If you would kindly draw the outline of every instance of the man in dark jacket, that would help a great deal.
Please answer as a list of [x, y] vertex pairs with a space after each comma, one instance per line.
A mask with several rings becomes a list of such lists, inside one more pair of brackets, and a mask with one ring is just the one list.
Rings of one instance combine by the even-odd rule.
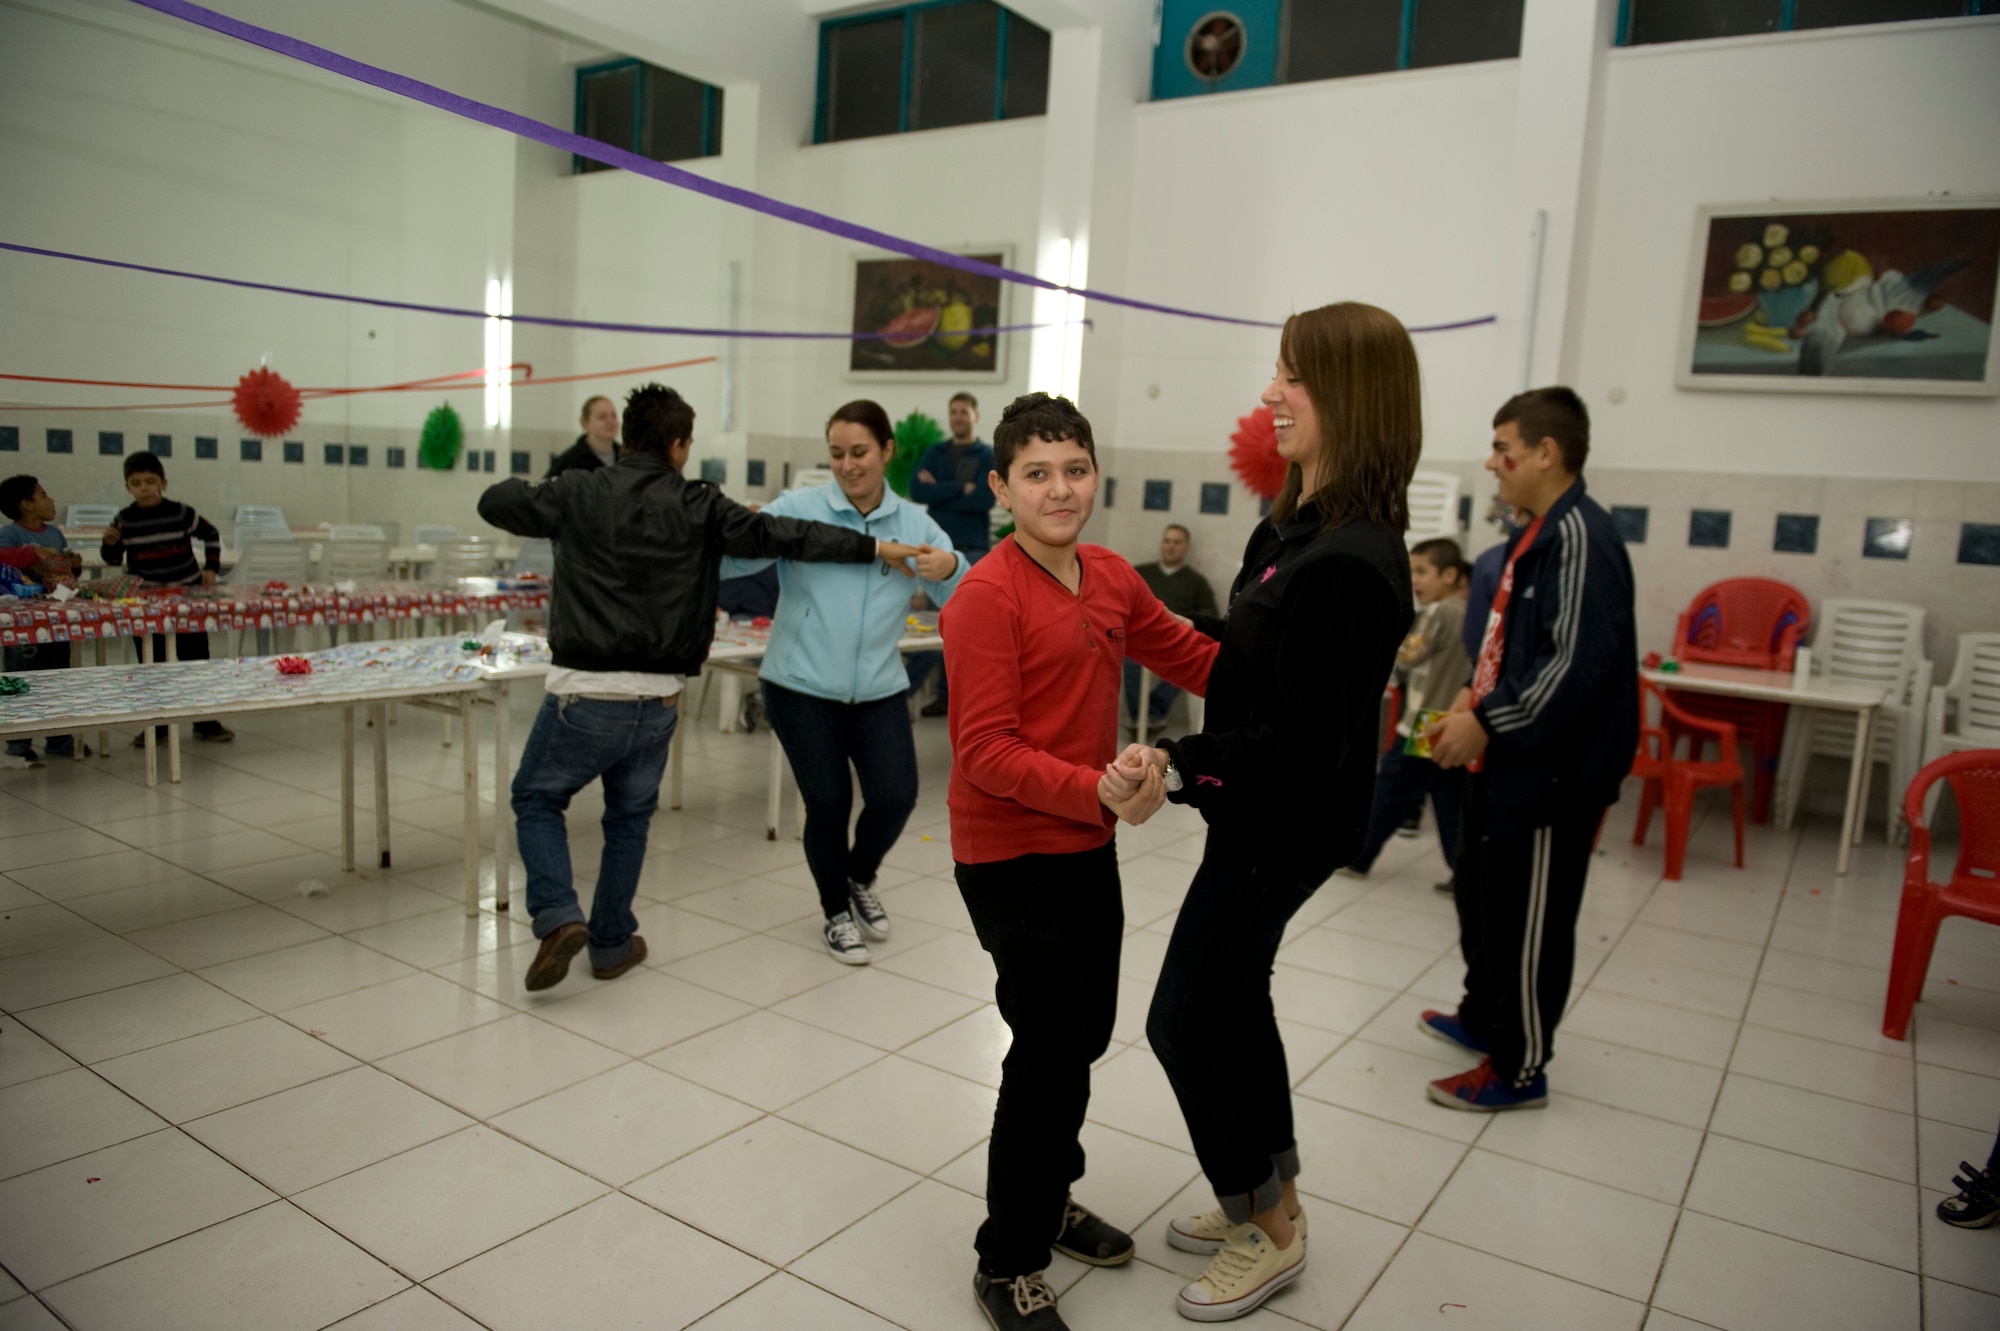
[[[482, 519], [514, 535], [554, 539], [556, 553], [549, 623], [552, 663], [543, 704], [528, 738], [511, 792], [518, 846], [527, 872], [527, 902], [541, 947], [527, 971], [526, 988], [539, 991], [558, 983], [587, 942], [596, 978], [615, 979], [646, 958], [631, 908], [686, 675], [697, 674], [713, 640], [720, 561], [724, 555], [865, 564], [879, 558], [903, 567], [916, 550], [832, 525], [761, 515], [728, 499], [713, 485], [683, 478], [695, 413], [675, 391], [650, 384], [631, 393], [625, 413], [626, 452], [609, 467], [572, 470], [537, 485], [513, 478], [489, 488], [478, 503]], [[600, 777], [604, 785], [603, 850], [588, 927], [573, 885], [564, 812], [576, 791]]]
[[[979, 416], [975, 396], [963, 391], [954, 395], [948, 403], [949, 438], [926, 449], [910, 481], [910, 500], [926, 505], [932, 517], [951, 539], [954, 548], [969, 564], [977, 561], [991, 550], [989, 514], [996, 501], [987, 477], [997, 468], [993, 447], [975, 435]], [[948, 678], [943, 671], [944, 653], [914, 653], [908, 665], [911, 691], [918, 691], [934, 669], [939, 675], [934, 699], [921, 713], [928, 718], [947, 715], [949, 700]]]
[[1574, 936], [1594, 839], [1632, 763], [1639, 723], [1633, 575], [1624, 545], [1606, 512], [1587, 496], [1581, 474], [1589, 450], [1586, 407], [1568, 387], [1522, 392], [1499, 409], [1487, 470], [1497, 476], [1500, 498], [1532, 519], [1512, 540], [1487, 620], [1472, 685], [1428, 732], [1441, 767], [1470, 766], [1454, 888], [1468, 979], [1457, 1013], [1423, 1012], [1423, 1030], [1489, 1057], [1470, 1072], [1430, 1083], [1429, 1097], [1450, 1107], [1481, 1112], [1544, 1105], [1553, 1035], [1568, 997], [1574, 959]]

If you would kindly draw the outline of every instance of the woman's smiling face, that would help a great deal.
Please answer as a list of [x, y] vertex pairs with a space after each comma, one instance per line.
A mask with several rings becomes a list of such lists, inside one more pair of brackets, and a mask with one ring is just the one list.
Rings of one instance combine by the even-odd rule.
[[1280, 359], [1272, 381], [1259, 400], [1273, 412], [1278, 453], [1288, 461], [1300, 465], [1307, 473], [1307, 491], [1312, 488], [1312, 469], [1322, 447], [1315, 407], [1302, 380]]

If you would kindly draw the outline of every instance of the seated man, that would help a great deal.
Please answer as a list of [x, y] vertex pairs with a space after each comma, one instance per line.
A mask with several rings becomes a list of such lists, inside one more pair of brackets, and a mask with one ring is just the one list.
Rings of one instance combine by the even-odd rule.
[[[1159, 561], [1139, 565], [1136, 570], [1157, 599], [1173, 613], [1189, 620], [1198, 615], [1213, 617], [1219, 615], [1212, 585], [1187, 562], [1190, 545], [1189, 529], [1179, 524], [1168, 524], [1161, 538]], [[1161, 725], [1180, 690], [1163, 679], [1157, 679], [1148, 699], [1148, 726], [1153, 729]], [[1124, 664], [1124, 692], [1126, 707], [1135, 727], [1138, 715], [1141, 666], [1128, 655]]]

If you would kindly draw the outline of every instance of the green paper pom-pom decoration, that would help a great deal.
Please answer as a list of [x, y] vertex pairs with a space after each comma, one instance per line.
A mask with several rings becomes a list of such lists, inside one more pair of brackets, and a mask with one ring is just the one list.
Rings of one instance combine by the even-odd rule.
[[419, 440], [418, 459], [421, 466], [435, 470], [452, 470], [462, 453], [464, 443], [464, 427], [461, 417], [450, 404], [440, 404], [429, 413], [423, 425]]
[[910, 494], [910, 482], [925, 451], [934, 444], [946, 438], [946, 433], [938, 421], [919, 411], [914, 411], [894, 425], [892, 435], [895, 449], [885, 468], [885, 477], [888, 484], [899, 496], [907, 499]]

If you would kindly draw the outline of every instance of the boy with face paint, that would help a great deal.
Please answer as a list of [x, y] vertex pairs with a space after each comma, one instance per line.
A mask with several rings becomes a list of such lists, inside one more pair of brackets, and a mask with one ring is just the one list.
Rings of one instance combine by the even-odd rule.
[[1108, 1048], [1115, 1013], [1123, 918], [1114, 830], [1117, 819], [1140, 824], [1166, 801], [1166, 784], [1155, 769], [1130, 777], [1116, 770], [1122, 666], [1128, 655], [1178, 687], [1204, 694], [1218, 644], [1171, 616], [1128, 562], [1107, 548], [1079, 543], [1099, 482], [1090, 423], [1068, 400], [1034, 392], [1010, 404], [996, 430], [991, 492], [1015, 519], [1016, 531], [967, 572], [942, 614], [940, 629], [958, 701], [949, 711], [953, 757], [948, 796], [956, 880], [982, 945], [995, 961], [997, 1007], [1012, 1031], [989, 1149], [986, 1220], [978, 1232], [974, 1295], [997, 1331], [1059, 1331], [1064, 1325], [1044, 1273], [1052, 1248], [1092, 1265], [1121, 1265], [1134, 1254], [1132, 1238], [1073, 1202], [1068, 1191], [1085, 1170], [1078, 1137], [1087, 1108], [1091, 1064]]

